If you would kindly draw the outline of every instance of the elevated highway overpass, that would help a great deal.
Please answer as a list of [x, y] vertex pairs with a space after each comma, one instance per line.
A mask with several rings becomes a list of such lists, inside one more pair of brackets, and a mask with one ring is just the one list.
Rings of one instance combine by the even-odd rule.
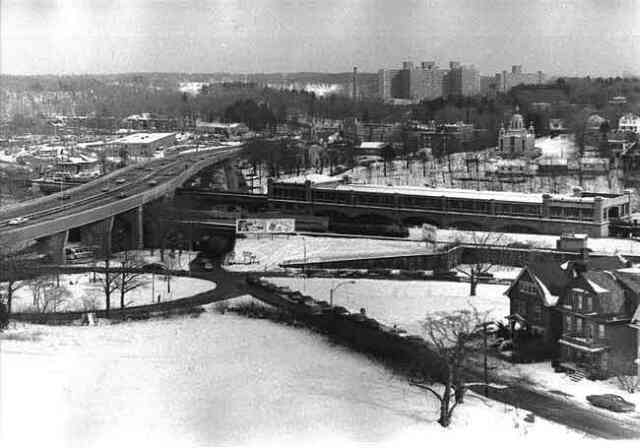
[[226, 161], [238, 155], [243, 147], [220, 147], [196, 152], [184, 153], [133, 165], [106, 175], [84, 185], [55, 194], [0, 210], [0, 247], [17, 249], [37, 240], [39, 252], [45, 252], [56, 262], [64, 262], [64, 249], [71, 229], [81, 228], [82, 243], [99, 248], [103, 251], [111, 251], [111, 234], [116, 216], [123, 215], [132, 223], [130, 236], [134, 246], [141, 247], [143, 239], [143, 206], [160, 198], [171, 196], [178, 187], [207, 167]]

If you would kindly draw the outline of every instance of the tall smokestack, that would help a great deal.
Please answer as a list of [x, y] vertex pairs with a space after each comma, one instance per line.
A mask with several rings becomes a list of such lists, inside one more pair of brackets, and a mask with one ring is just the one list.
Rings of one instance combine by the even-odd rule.
[[355, 65], [353, 68], [353, 77], [352, 84], [353, 82], [352, 90], [352, 94], [354, 101], [358, 99], [358, 93], [357, 74], [357, 68]]

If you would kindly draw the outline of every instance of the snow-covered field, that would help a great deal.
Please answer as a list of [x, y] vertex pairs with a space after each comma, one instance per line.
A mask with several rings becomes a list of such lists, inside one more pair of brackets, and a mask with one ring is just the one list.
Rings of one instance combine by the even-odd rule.
[[[463, 282], [428, 281], [401, 281], [360, 279], [350, 283], [346, 283], [334, 291], [333, 302], [355, 312], [365, 307], [366, 314], [388, 325], [395, 324], [413, 334], [423, 335], [421, 324], [427, 313], [443, 311], [444, 312], [475, 308], [481, 313], [487, 313], [490, 319], [502, 319], [509, 313], [509, 300], [503, 293], [508, 287], [504, 285], [479, 284], [476, 297], [469, 297], [470, 284]], [[280, 286], [287, 286], [294, 290], [298, 290], [319, 300], [330, 300], [330, 290], [346, 280], [343, 279], [279, 277], [268, 280]]]
[[278, 269], [280, 263], [286, 260], [296, 259], [312, 261], [317, 257], [329, 257], [362, 254], [399, 253], [419, 249], [425, 250], [425, 244], [417, 241], [412, 241], [353, 238], [340, 238], [296, 236], [252, 237], [237, 240], [234, 250], [234, 255], [231, 260], [237, 262], [244, 261], [243, 253], [247, 252], [255, 256], [258, 263], [252, 264], [230, 264], [224, 267], [233, 271], [256, 270], [271, 270]]
[[526, 412], [470, 394], [464, 404], [455, 410], [452, 426], [444, 430], [437, 423], [436, 401], [366, 357], [327, 343], [323, 337], [302, 329], [210, 311], [197, 318], [182, 318], [90, 327], [54, 327], [19, 325], [0, 336], [0, 445], [9, 447], [218, 446], [342, 446], [371, 442], [381, 446], [423, 446], [430, 441], [464, 446], [503, 443], [577, 442], [585, 436], [537, 417], [533, 423], [525, 421]]
[[[190, 296], [215, 288], [215, 283], [206, 280], [184, 277], [173, 276], [167, 281], [165, 276], [143, 274], [138, 279], [141, 284], [138, 288], [128, 292], [125, 297], [125, 305], [130, 306], [150, 304], [158, 301], [158, 295], [161, 301], [168, 301]], [[75, 311], [89, 309], [100, 309], [105, 307], [105, 296], [102, 284], [99, 280], [103, 275], [96, 274], [97, 281], [93, 281], [94, 275], [90, 273], [60, 275], [60, 287], [67, 291], [61, 303], [57, 304], [55, 311]], [[14, 311], [34, 311], [34, 294], [29, 282], [24, 282], [23, 286], [15, 292], [12, 306]], [[111, 308], [120, 308], [120, 291], [116, 290], [111, 296]], [[48, 277], [55, 286], [57, 284], [55, 277]], [[48, 306], [47, 311], [54, 311], [52, 304]], [[0, 283], [0, 289], [4, 286]]]
[[535, 140], [535, 146], [541, 150], [542, 156], [562, 158], [565, 158], [573, 156], [578, 152], [578, 148], [574, 138], [572, 135], [560, 135], [555, 137], [540, 137]]

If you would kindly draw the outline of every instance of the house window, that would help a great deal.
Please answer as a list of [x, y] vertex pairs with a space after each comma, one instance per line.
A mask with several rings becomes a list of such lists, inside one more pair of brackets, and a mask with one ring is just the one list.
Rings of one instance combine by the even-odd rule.
[[567, 315], [566, 318], [566, 327], [567, 331], [571, 331], [572, 329], [572, 320], [571, 316]]
[[583, 304], [583, 298], [581, 294], [577, 293], [575, 294], [577, 294], [576, 301], [577, 299], [576, 305], [576, 309], [578, 310], [582, 310]]
[[606, 335], [605, 326], [606, 325], [600, 324], [598, 326], [598, 336], [600, 339], [604, 339]]
[[520, 291], [525, 294], [532, 295], [536, 295], [537, 293], [537, 289], [534, 283], [527, 281], [522, 280], [524, 281], [520, 281], [519, 288]]
[[608, 369], [608, 354], [605, 350], [604, 352], [602, 352], [600, 359], [600, 366], [601, 370], [605, 371], [605, 373]]
[[542, 307], [541, 303], [537, 302], [534, 305], [533, 312], [533, 316], [534, 320], [538, 321], [542, 320]]
[[592, 310], [592, 297], [588, 295], [585, 297], [584, 308], [585, 306], [584, 311], [587, 312], [591, 312]]
[[593, 326], [590, 324], [585, 324], [585, 338], [590, 339], [594, 338], [593, 337]]
[[582, 331], [582, 326], [583, 320], [580, 318], [576, 318], [576, 330], [578, 333]]

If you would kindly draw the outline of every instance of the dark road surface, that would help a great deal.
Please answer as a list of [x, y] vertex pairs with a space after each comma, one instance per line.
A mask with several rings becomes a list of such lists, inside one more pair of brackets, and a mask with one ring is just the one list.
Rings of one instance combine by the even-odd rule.
[[[592, 436], [608, 439], [631, 439], [640, 438], [640, 417], [633, 413], [629, 417], [621, 418], [612, 412], [578, 404], [568, 399], [536, 391], [527, 387], [510, 382], [506, 389], [498, 389], [488, 388], [489, 398], [512, 405], [530, 411], [536, 415], [586, 433]], [[474, 386], [470, 389], [479, 394], [484, 395], [484, 386]]]

